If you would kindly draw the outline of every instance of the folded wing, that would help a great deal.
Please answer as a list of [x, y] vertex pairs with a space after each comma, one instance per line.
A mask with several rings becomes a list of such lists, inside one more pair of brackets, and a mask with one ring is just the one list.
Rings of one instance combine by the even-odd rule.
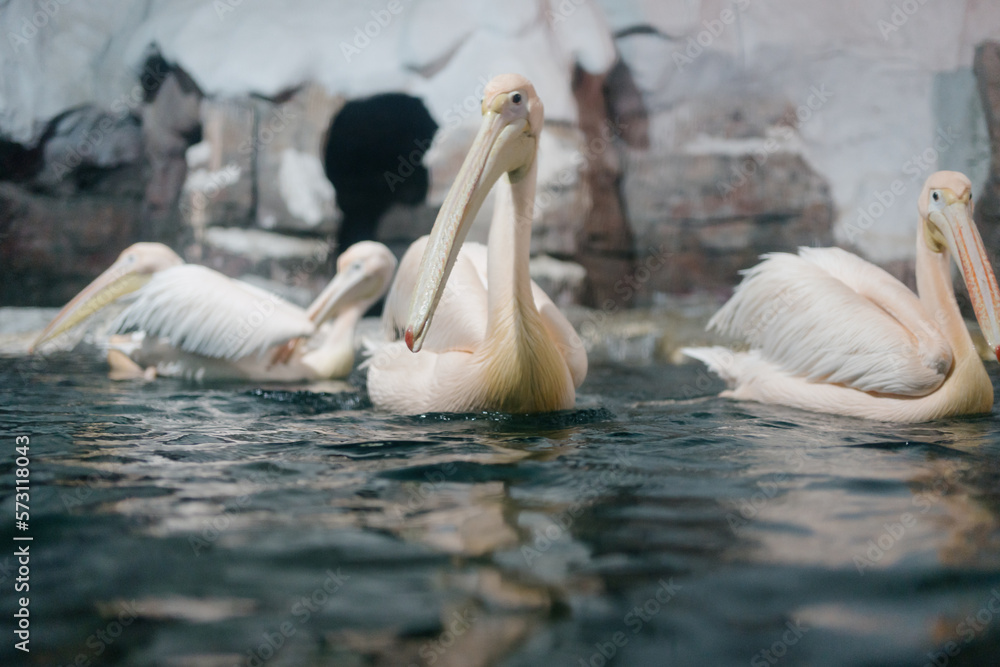
[[799, 255], [776, 253], [764, 256], [764, 261], [746, 272], [732, 299], [710, 320], [709, 327], [744, 341], [763, 358], [788, 373], [819, 382], [842, 384], [865, 392], [909, 396], [924, 396], [939, 387], [953, 364], [950, 346], [915, 294], [887, 272], [839, 248], [801, 249]]
[[194, 265], [182, 265], [156, 273], [136, 294], [136, 299], [121, 315], [115, 325], [117, 332], [135, 328], [168, 340], [171, 345], [187, 352], [214, 358], [234, 360], [262, 353], [293, 338], [312, 335], [316, 326], [306, 315], [305, 311], [273, 294], [243, 282], [232, 279], [205, 267]]

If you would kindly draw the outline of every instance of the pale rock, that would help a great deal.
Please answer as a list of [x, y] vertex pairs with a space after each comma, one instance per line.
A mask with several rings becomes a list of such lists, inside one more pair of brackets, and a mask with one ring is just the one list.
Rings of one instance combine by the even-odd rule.
[[[952, 80], [966, 77], [975, 44], [1000, 30], [1000, 6], [988, 3], [969, 3], [945, 13], [926, 3], [917, 3], [913, 14], [898, 14], [899, 1], [889, 0], [853, 5], [848, 13], [839, 5], [780, 1], [763, 3], [740, 0], [724, 3], [662, 3], [640, 0], [600, 0], [613, 31], [627, 33], [616, 42], [651, 112], [672, 111], [672, 121], [654, 123], [652, 145], [683, 145], [692, 142], [685, 130], [702, 124], [699, 110], [729, 91], [752, 91], [783, 100], [793, 113], [799, 112], [797, 131], [804, 161], [827, 182], [836, 209], [835, 238], [881, 264], [913, 259], [915, 200], [925, 177], [936, 169], [957, 169], [968, 173], [977, 189], [986, 177], [981, 108], [971, 87]], [[859, 217], [898, 179], [905, 190], [868, 228], [857, 231]], [[961, 128], [960, 134], [944, 151], [931, 151], [939, 131], [949, 127]], [[732, 128], [700, 129], [706, 136], [735, 139]], [[735, 11], [737, 20], [721, 28], [715, 22], [726, 8]], [[711, 27], [720, 34], [702, 35], [702, 46], [697, 37]], [[925, 154], [936, 158], [926, 163], [918, 158]]]
[[333, 118], [345, 102], [343, 97], [329, 95], [322, 86], [311, 84], [298, 90], [288, 99], [280, 103], [259, 100], [256, 104], [257, 120], [257, 137], [254, 145], [256, 172], [256, 220], [258, 225], [266, 229], [329, 234], [335, 231], [341, 219], [340, 211], [335, 207], [335, 190], [323, 170], [322, 159], [325, 138]]
[[187, 168], [191, 170], [207, 168], [212, 154], [212, 147], [210, 143], [204, 141], [191, 145], [185, 152], [185, 159]]
[[306, 239], [259, 230], [226, 227], [213, 227], [205, 231], [205, 242], [208, 246], [234, 254], [244, 256], [255, 262], [267, 259], [312, 259], [325, 262], [328, 254], [328, 245], [325, 241]]
[[54, 125], [52, 133], [43, 146], [44, 164], [35, 181], [47, 188], [56, 187], [81, 167], [93, 167], [107, 169], [135, 163], [141, 160], [143, 153], [142, 131], [136, 119], [130, 115], [118, 116], [94, 107], [88, 106], [67, 112]]
[[183, 218], [195, 231], [196, 240], [200, 238], [205, 228], [211, 225], [247, 225], [252, 219], [254, 200], [254, 184], [250, 176], [253, 172], [255, 112], [251, 102], [241, 99], [218, 99], [206, 98], [201, 102], [202, 131], [203, 145], [196, 148], [194, 154], [187, 156], [189, 169], [179, 204]]
[[587, 164], [583, 134], [579, 129], [562, 125], [549, 124], [542, 133], [538, 155], [538, 180], [532, 230], [532, 254], [546, 253], [565, 257], [574, 256], [577, 251], [578, 231], [590, 204], [590, 196], [581, 176], [581, 171]]
[[[151, 171], [146, 185], [143, 204], [145, 235], [149, 240], [171, 241], [179, 224], [177, 202], [187, 176], [186, 150], [200, 131], [200, 111], [201, 93], [187, 75], [179, 70], [150, 72], [146, 84], [151, 88], [161, 81], [153, 99], [141, 106], [142, 130], [145, 154]], [[158, 59], [151, 59], [150, 64], [162, 68], [165, 64]]]
[[608, 23], [601, 9], [591, 0], [548, 0], [548, 8], [545, 14], [546, 23], [555, 41], [559, 44], [562, 51], [568, 55], [571, 62], [577, 63], [586, 71], [592, 74], [606, 73], [617, 59], [617, 52]]
[[281, 194], [290, 214], [310, 228], [315, 228], [325, 220], [332, 220], [334, 216], [335, 192], [323, 170], [322, 165], [316, 156], [303, 153], [287, 147], [283, 152], [278, 177]]
[[205, 230], [204, 242], [195, 248], [198, 262], [229, 276], [241, 276], [256, 275], [288, 286], [287, 291], [295, 301], [301, 303], [303, 293], [315, 294], [327, 284], [334, 273], [331, 261], [329, 244], [325, 240], [300, 237], [254, 229], [245, 229], [230, 227], [210, 227]]
[[579, 303], [583, 294], [586, 270], [577, 263], [559, 260], [547, 255], [537, 255], [530, 260], [530, 273], [531, 277], [553, 301], [559, 308]]

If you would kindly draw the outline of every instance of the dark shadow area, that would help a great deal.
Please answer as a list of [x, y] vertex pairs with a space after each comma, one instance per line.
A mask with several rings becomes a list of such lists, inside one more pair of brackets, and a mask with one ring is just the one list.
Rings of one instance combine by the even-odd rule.
[[4, 137], [0, 137], [0, 181], [22, 182], [31, 178], [39, 171], [41, 163], [41, 151], [38, 146], [30, 147]]
[[424, 201], [429, 187], [429, 173], [422, 163], [423, 156], [430, 145], [437, 127], [421, 100], [405, 94], [387, 93], [360, 100], [348, 102], [332, 121], [324, 153], [325, 170], [336, 191], [337, 203], [344, 215], [337, 238], [337, 252], [358, 241], [375, 239], [378, 223], [384, 213], [395, 203], [414, 205]]

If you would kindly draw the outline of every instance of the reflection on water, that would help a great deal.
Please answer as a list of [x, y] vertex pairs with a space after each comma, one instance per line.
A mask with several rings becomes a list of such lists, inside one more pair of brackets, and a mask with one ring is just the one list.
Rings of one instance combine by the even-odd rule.
[[[0, 430], [12, 448], [14, 435], [31, 435], [32, 653], [22, 656], [6, 641], [0, 650], [2, 664], [243, 665], [532, 665], [925, 664], [992, 664], [1000, 644], [1000, 439], [997, 416], [898, 426], [692, 396], [698, 372], [686, 366], [593, 368], [575, 411], [531, 417], [483, 414], [403, 417], [374, 412], [362, 393], [344, 384], [283, 388], [108, 382], [100, 366], [56, 358], [0, 360]], [[4, 609], [14, 608], [12, 556], [0, 557]], [[13, 509], [13, 457], [3, 457], [0, 482], [6, 508]], [[11, 544], [12, 520], [0, 528]]]

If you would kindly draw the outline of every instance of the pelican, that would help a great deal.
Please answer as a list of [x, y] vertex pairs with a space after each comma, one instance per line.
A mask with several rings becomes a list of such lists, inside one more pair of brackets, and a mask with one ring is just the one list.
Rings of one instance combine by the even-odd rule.
[[883, 270], [839, 248], [800, 249], [798, 255], [779, 253], [765, 255], [762, 263], [749, 270], [731, 298], [710, 320], [708, 327], [745, 340], [751, 349], [738, 353], [721, 347], [685, 349], [686, 355], [699, 359], [728, 383], [723, 396], [883, 421], [919, 422], [957, 415], [989, 413], [993, 403], [993, 387], [956, 304], [949, 258], [954, 257], [962, 273], [982, 334], [1000, 361], [1000, 290], [972, 216], [971, 182], [964, 174], [941, 170], [928, 178], [918, 199], [919, 219], [916, 250], [916, 279], [919, 297]]
[[[543, 120], [543, 106], [529, 80], [510, 73], [493, 79], [484, 90], [481, 127], [428, 236], [415, 241], [405, 254], [387, 299], [382, 321], [387, 338], [368, 361], [368, 391], [375, 407], [410, 415], [430, 411], [461, 412], [488, 410], [523, 413], [573, 408], [576, 389], [586, 377], [587, 359], [581, 342], [571, 324], [529, 276], [530, 237], [537, 173], [536, 153]], [[475, 216], [493, 185], [498, 186], [487, 246], [463, 242]]]
[[306, 311], [263, 289], [227, 277], [206, 267], [187, 264], [169, 248], [159, 243], [137, 243], [123, 251], [116, 262], [71, 300], [35, 340], [32, 350], [83, 321], [86, 317], [132, 291], [135, 298], [113, 325], [114, 330], [138, 328], [138, 336], [112, 336], [108, 356], [113, 379], [161, 375], [200, 380], [215, 379], [239, 379], [277, 381], [317, 380], [344, 377], [352, 370], [354, 358], [353, 329], [368, 307], [385, 293], [396, 265], [395, 257], [384, 245], [368, 241], [352, 245], [338, 259], [338, 273]]

